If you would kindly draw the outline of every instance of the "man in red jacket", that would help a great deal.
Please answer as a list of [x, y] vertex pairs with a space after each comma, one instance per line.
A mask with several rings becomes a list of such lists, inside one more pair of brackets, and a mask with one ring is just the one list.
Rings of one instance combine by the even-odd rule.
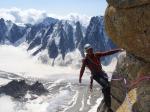
[[104, 96], [104, 101], [106, 105], [109, 109], [110, 112], [112, 112], [111, 107], [111, 100], [110, 89], [110, 85], [108, 81], [108, 77], [106, 73], [103, 71], [102, 66], [100, 60], [100, 58], [106, 56], [111, 55], [118, 52], [123, 51], [122, 49], [117, 49], [105, 52], [98, 52], [94, 53], [93, 50], [93, 49], [90, 44], [86, 44], [84, 48], [85, 48], [86, 55], [84, 59], [83, 58], [82, 66], [80, 71], [79, 82], [80, 84], [82, 81], [82, 77], [86, 66], [87, 67], [88, 67], [91, 72], [91, 75], [90, 88], [92, 91], [93, 83], [93, 79], [103, 87], [102, 92]]

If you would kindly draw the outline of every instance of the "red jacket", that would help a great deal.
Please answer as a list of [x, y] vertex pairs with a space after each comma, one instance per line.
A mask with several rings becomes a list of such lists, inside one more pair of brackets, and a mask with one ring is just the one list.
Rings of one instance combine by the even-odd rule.
[[97, 52], [91, 56], [89, 57], [87, 54], [86, 56], [83, 60], [82, 62], [82, 66], [81, 66], [79, 79], [81, 80], [82, 77], [86, 66], [87, 67], [88, 67], [91, 72], [91, 73], [96, 72], [98, 72], [102, 70], [102, 68], [100, 60], [101, 57], [111, 55], [120, 51], [122, 50], [120, 49], [117, 49], [113, 50], [105, 52]]

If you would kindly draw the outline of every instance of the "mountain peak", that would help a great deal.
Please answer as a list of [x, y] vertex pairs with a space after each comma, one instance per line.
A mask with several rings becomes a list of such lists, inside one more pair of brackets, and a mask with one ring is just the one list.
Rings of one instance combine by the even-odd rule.
[[0, 20], [0, 23], [5, 21], [2, 17]]
[[51, 26], [49, 25], [54, 24], [59, 21], [57, 20], [59, 19], [56, 19], [51, 17], [47, 17], [45, 18], [39, 23], [42, 24], [45, 26]]

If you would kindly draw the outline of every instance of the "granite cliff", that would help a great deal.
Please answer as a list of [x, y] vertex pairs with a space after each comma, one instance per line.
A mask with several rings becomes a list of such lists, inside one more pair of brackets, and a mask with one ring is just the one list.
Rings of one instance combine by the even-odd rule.
[[[112, 98], [112, 108], [114, 112], [150, 112], [150, 81], [147, 79], [142, 80], [138, 81], [136, 81], [142, 78], [140, 77], [149, 77], [150, 75], [150, 50], [149, 52], [150, 46], [150, 0], [107, 0], [108, 4], [109, 4], [106, 10], [105, 15], [105, 25], [106, 31], [107, 33], [118, 46], [119, 47], [124, 48], [127, 52], [119, 60], [117, 65], [116, 70], [113, 74], [113, 78], [116, 77], [121, 77], [125, 78], [129, 86], [130, 85], [131, 85], [135, 82], [137, 82], [134, 86], [126, 87], [123, 80], [117, 81], [111, 81], [111, 93], [113, 97]], [[98, 108], [98, 112], [107, 112], [107, 110], [102, 102]]]

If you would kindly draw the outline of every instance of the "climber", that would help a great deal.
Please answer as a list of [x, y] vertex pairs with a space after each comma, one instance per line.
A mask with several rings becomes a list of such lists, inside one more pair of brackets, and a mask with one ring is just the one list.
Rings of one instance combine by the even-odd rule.
[[79, 83], [83, 82], [82, 81], [82, 77], [85, 69], [85, 67], [89, 67], [87, 68], [91, 71], [91, 75], [90, 79], [91, 77], [90, 86], [90, 90], [92, 90], [93, 86], [93, 79], [102, 86], [102, 92], [104, 96], [104, 101], [107, 107], [109, 108], [110, 112], [112, 112], [111, 107], [111, 102], [110, 89], [110, 85], [108, 81], [108, 77], [107, 75], [102, 68], [102, 66], [100, 60], [101, 57], [111, 55], [118, 52], [123, 51], [122, 49], [117, 49], [105, 52], [98, 52], [94, 53], [93, 50], [93, 49], [90, 44], [86, 44], [84, 47], [86, 54], [86, 55], [82, 62], [82, 66], [80, 72], [79, 79]]

